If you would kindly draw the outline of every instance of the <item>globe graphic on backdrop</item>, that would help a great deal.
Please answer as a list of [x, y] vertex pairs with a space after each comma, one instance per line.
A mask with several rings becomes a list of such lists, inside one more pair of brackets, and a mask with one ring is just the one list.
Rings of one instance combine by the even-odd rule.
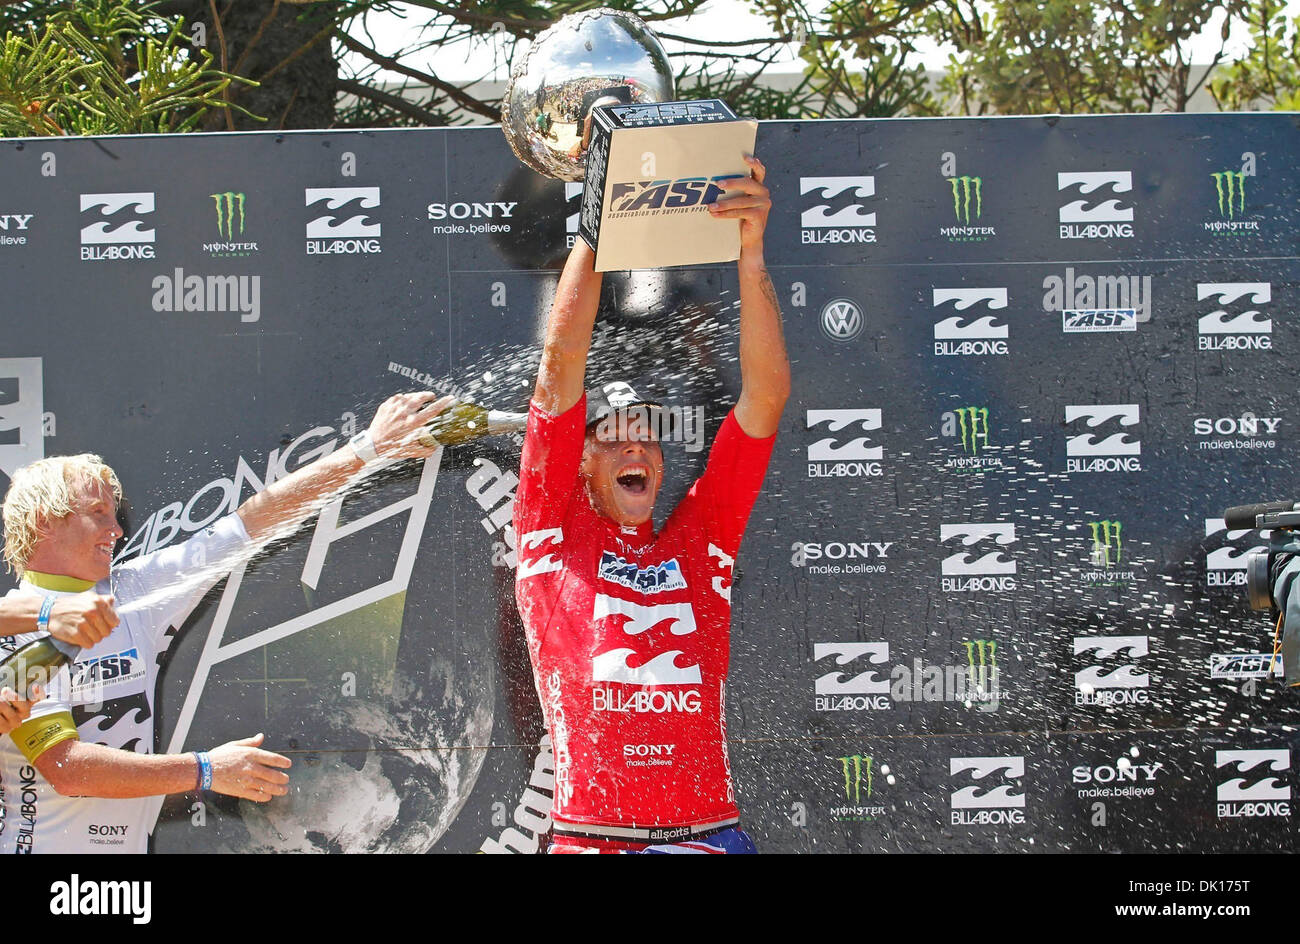
[[295, 753], [289, 794], [266, 805], [240, 801], [239, 812], [247, 837], [229, 843], [230, 852], [423, 853], [437, 843], [469, 798], [482, 766], [486, 751], [465, 746], [488, 744], [492, 731], [494, 686], [479, 677], [458, 682], [443, 674], [445, 697], [434, 704], [416, 697], [402, 699], [408, 710], [352, 699], [311, 720], [311, 739], [317, 743], [349, 745], [345, 748]]

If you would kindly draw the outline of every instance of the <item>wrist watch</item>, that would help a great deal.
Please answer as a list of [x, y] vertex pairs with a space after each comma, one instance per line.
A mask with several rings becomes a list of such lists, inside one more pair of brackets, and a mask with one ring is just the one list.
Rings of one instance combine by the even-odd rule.
[[368, 430], [357, 434], [350, 439], [349, 443], [358, 457], [362, 459], [364, 463], [368, 465], [376, 461], [380, 458]]

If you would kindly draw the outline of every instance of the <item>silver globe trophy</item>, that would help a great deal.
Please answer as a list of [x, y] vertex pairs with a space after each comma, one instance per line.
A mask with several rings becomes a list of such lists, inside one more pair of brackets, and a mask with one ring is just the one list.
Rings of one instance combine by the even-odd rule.
[[666, 102], [674, 98], [674, 82], [668, 58], [657, 38], [643, 21], [631, 14], [602, 8], [566, 16], [536, 38], [514, 67], [502, 102], [502, 130], [518, 158], [543, 176], [575, 182], [584, 179], [586, 152], [583, 140], [591, 108], [596, 101], [644, 103]]
[[502, 130], [519, 160], [545, 177], [584, 182], [578, 233], [596, 252], [595, 270], [638, 269], [733, 260], [739, 257], [739, 228], [734, 220], [715, 220], [706, 209], [726, 192], [727, 181], [750, 173], [743, 156], [752, 153], [758, 123], [738, 119], [721, 100], [674, 102], [674, 83], [667, 55], [647, 24], [632, 14], [604, 8], [569, 15], [538, 36], [514, 66], [502, 103]]

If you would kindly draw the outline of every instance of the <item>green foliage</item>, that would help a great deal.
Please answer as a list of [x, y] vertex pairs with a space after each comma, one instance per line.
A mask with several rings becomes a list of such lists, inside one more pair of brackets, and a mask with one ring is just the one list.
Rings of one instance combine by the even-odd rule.
[[26, 136], [177, 132], [195, 129], [208, 108], [229, 107], [221, 98], [234, 77], [210, 68], [211, 57], [204, 51], [196, 58], [189, 51], [183, 20], [157, 17], [152, 5], [124, 0], [79, 0], [38, 10], [32, 4], [24, 13], [42, 20], [24, 25], [10, 20], [10, 28], [0, 40], [0, 136]]
[[1285, 4], [1269, 0], [1255, 0], [1243, 14], [1251, 36], [1250, 47], [1245, 57], [1231, 64], [1224, 75], [1211, 80], [1211, 92], [1220, 108], [1227, 110], [1245, 110], [1263, 106], [1281, 110], [1300, 110], [1300, 15], [1288, 19], [1285, 13]]
[[935, 5], [926, 17], [926, 32], [956, 48], [941, 86], [952, 110], [964, 113], [1016, 114], [1181, 111], [1225, 54], [1223, 45], [1210, 63], [1191, 64], [1190, 42], [1217, 11], [1232, 16], [1239, 3], [1201, 0], [1054, 0], [1030, 4], [1008, 0], [956, 0]]

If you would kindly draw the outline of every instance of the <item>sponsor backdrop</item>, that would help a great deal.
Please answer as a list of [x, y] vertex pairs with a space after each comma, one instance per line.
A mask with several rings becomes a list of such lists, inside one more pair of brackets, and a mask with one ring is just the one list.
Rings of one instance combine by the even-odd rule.
[[[1300, 334], [1294, 115], [762, 123], [757, 141], [775, 199], [766, 244], [794, 366], [794, 392], [736, 570], [728, 736], [744, 821], [764, 851], [1159, 851], [1292, 849], [1300, 709], [1269, 675], [1270, 625], [1245, 604], [1243, 558], [1262, 536], [1223, 528], [1225, 505], [1299, 496], [1294, 385]], [[0, 148], [0, 265], [6, 294], [0, 348], [0, 474], [47, 454], [98, 451], [118, 469], [129, 496], [121, 560], [182, 540], [285, 472], [342, 445], [392, 392], [436, 386], [506, 410], [526, 407], [543, 316], [576, 225], [581, 186], [544, 180], [518, 166], [497, 129], [4, 141]], [[163, 655], [155, 750], [201, 749], [258, 732], [295, 759], [292, 796], [261, 807], [199, 793], [168, 798], [153, 836], [156, 851], [535, 851], [544, 847], [554, 773], [512, 595], [515, 538], [508, 526], [520, 444], [501, 437], [383, 472], [217, 586]], [[591, 376], [626, 378], [673, 408], [666, 512], [702, 467], [708, 442], [738, 392], [734, 266], [608, 275]], [[675, 779], [671, 745], [625, 745], [625, 756]], [[650, 211], [701, 188], [641, 187]]]

